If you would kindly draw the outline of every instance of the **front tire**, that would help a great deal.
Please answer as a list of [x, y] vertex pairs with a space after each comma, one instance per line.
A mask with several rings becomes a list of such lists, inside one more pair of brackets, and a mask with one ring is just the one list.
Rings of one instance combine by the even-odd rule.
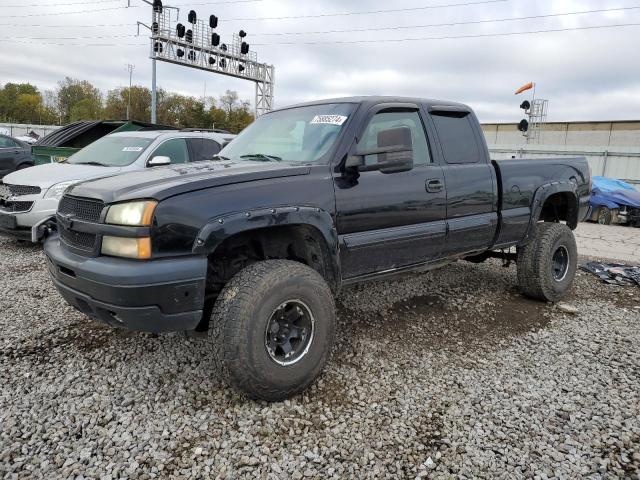
[[211, 318], [210, 333], [213, 337], [214, 356], [217, 366], [227, 382], [245, 393], [251, 398], [272, 401], [284, 400], [306, 389], [321, 372], [329, 357], [335, 334], [336, 319], [333, 295], [324, 279], [313, 269], [300, 263], [286, 260], [269, 260], [253, 264], [245, 268], [233, 277], [224, 288], [216, 301]]
[[577, 247], [573, 233], [568, 226], [558, 223], [537, 223], [530, 243], [518, 248], [517, 263], [517, 269], [518, 283], [521, 290], [525, 295], [534, 299], [552, 302], [556, 302], [566, 295], [573, 282], [577, 266]]

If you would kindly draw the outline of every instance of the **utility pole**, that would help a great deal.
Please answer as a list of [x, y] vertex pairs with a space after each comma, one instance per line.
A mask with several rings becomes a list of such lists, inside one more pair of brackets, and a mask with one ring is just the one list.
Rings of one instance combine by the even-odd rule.
[[135, 69], [135, 65], [133, 64], [128, 64], [127, 66], [129, 73], [129, 86], [128, 95], [127, 116], [127, 120], [130, 120], [131, 102], [132, 77], [133, 71]]

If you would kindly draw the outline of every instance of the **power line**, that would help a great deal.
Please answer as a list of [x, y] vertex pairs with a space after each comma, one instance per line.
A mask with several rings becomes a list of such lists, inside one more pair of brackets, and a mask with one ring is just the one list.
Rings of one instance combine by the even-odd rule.
[[[367, 44], [374, 43], [379, 45], [386, 43], [417, 41], [432, 41], [452, 39], [459, 39], [482, 38], [515, 36], [536, 34], [603, 29], [608, 29], [640, 26], [640, 23], [626, 23], [622, 24], [602, 25], [579, 27], [574, 27], [516, 32], [458, 35], [427, 37], [418, 37], [395, 39], [360, 40], [346, 41], [291, 42], [252, 44], [256, 46], [287, 45], [319, 45], [342, 44]], [[91, 47], [104, 47], [111, 46], [115, 47], [134, 46], [148, 46], [148, 42], [140, 43], [65, 43], [44, 42], [18, 41], [10, 39], [0, 39], [0, 43], [5, 42], [23, 44], [48, 45], [74, 46]], [[112, 36], [103, 38], [114, 38]]]
[[60, 25], [28, 24], [24, 24], [4, 23], [0, 25], [1, 26], [28, 27], [53, 28], [64, 28], [69, 29], [84, 28], [107, 27], [136, 26], [136, 23], [128, 23], [106, 24], [97, 24], [89, 25], [85, 24], [81, 25]]
[[469, 25], [530, 20], [597, 13], [603, 13], [619, 11], [627, 11], [640, 9], [640, 6], [612, 8], [560, 13], [554, 14], [548, 14], [531, 16], [478, 20], [455, 22], [395, 26], [385, 27], [374, 27], [354, 29], [316, 31], [294, 32], [252, 32], [252, 36], [275, 36], [296, 35], [319, 34], [346, 33], [351, 33], [386, 30], [399, 30], [419, 28], [439, 27]]
[[53, 7], [78, 5], [95, 4], [108, 3], [112, 3], [122, 1], [120, 0], [87, 0], [87, 1], [64, 3], [56, 3], [55, 5], [47, 4], [30, 4], [8, 5], [0, 5], [0, 8], [13, 8], [36, 7]]
[[231, 18], [225, 19], [225, 21], [250, 21], [273, 20], [300, 19], [345, 16], [349, 16], [373, 14], [390, 13], [416, 11], [454, 7], [471, 6], [506, 2], [511, 0], [481, 0], [479, 1], [447, 4], [431, 5], [427, 6], [392, 9], [388, 9], [364, 11], [346, 12], [319, 14], [301, 15], [290, 16], [268, 17]]
[[[37, 17], [52, 16], [69, 15], [85, 13], [90, 13], [131, 8], [139, 8], [146, 5], [132, 5], [130, 6], [121, 6], [87, 10], [79, 10], [67, 12], [53, 12], [37, 13], [21, 15], [2, 15], [3, 18], [18, 18]], [[217, 2], [206, 2], [191, 4], [181, 4], [175, 6], [194, 5], [215, 5], [232, 4], [256, 2], [264, 0], [225, 0]], [[99, 3], [104, 3], [100, 1], [95, 0], [74, 4]], [[21, 7], [25, 7], [30, 5], [15, 5], [14, 8]], [[507, 0], [491, 0], [494, 1], [509, 1]], [[56, 4], [55, 7], [65, 4]], [[41, 7], [45, 5], [32, 5]]]
[[346, 40], [305, 42], [285, 42], [263, 43], [253, 43], [254, 46], [273, 46], [278, 45], [282, 46], [291, 45], [320, 45], [343, 44], [360, 44], [375, 43], [379, 45], [384, 43], [416, 41], [456, 39], [482, 38], [512, 36], [534, 34], [563, 32], [570, 31], [588, 30], [640, 26], [640, 23], [626, 23], [624, 24], [603, 25], [580, 27], [572, 27], [553, 29], [539, 30], [520, 32], [513, 32], [480, 34], [456, 35], [447, 36], [427, 37], [418, 37], [395, 39], [350, 40]]
[[53, 16], [68, 15], [86, 13], [91, 13], [124, 9], [129, 8], [136, 8], [137, 6], [128, 7], [126, 6], [120, 6], [116, 7], [110, 7], [98, 9], [85, 10], [81, 10], [66, 12], [60, 12], [38, 13], [22, 15], [2, 15], [3, 18], [23, 18], [32, 17]]
[[34, 37], [30, 36], [20, 37], [12, 37], [12, 39], [27, 40], [55, 40], [53, 41], [62, 40], [68, 40], [91, 39], [119, 38], [126, 38], [137, 37], [137, 34], [113, 35], [109, 35], [93, 36], [85, 36], [63, 37]]

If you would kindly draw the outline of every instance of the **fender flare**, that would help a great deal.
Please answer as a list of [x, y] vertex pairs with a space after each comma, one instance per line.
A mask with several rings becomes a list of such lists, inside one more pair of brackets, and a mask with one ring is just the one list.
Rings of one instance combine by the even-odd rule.
[[340, 273], [340, 260], [338, 246], [338, 234], [331, 214], [321, 208], [305, 206], [283, 206], [248, 210], [214, 217], [201, 228], [194, 242], [192, 250], [194, 254], [203, 255], [209, 255], [214, 252], [223, 241], [237, 234], [253, 230], [274, 227], [294, 225], [313, 227], [323, 238], [328, 251], [330, 266], [333, 271], [335, 285], [339, 285]]
[[570, 181], [562, 181], [560, 182], [554, 182], [543, 185], [537, 189], [534, 195], [531, 208], [531, 215], [525, 237], [525, 241], [529, 239], [535, 226], [538, 222], [543, 207], [547, 199], [553, 195], [559, 193], [568, 193], [572, 194], [575, 200], [575, 210], [576, 218], [575, 222], [568, 220], [568, 225], [573, 229], [577, 226], [579, 210], [579, 197], [577, 193], [577, 183]]

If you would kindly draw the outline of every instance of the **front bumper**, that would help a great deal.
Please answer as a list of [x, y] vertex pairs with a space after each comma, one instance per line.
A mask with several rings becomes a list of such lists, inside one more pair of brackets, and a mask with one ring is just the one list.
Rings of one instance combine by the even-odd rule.
[[29, 211], [14, 213], [8, 213], [0, 210], [1, 213], [15, 217], [15, 228], [10, 228], [0, 226], [0, 235], [37, 242], [43, 239], [43, 232], [42, 226], [49, 222], [55, 222], [55, 216], [59, 199], [30, 196], [15, 197], [18, 201], [32, 201], [33, 205]]
[[190, 257], [142, 262], [110, 257], [85, 257], [69, 252], [60, 242], [56, 235], [46, 240], [44, 248], [50, 273], [56, 287], [68, 303], [89, 317], [114, 327], [122, 327], [132, 330], [154, 332], [163, 332], [193, 330], [200, 323], [204, 303], [207, 263], [205, 257]]

